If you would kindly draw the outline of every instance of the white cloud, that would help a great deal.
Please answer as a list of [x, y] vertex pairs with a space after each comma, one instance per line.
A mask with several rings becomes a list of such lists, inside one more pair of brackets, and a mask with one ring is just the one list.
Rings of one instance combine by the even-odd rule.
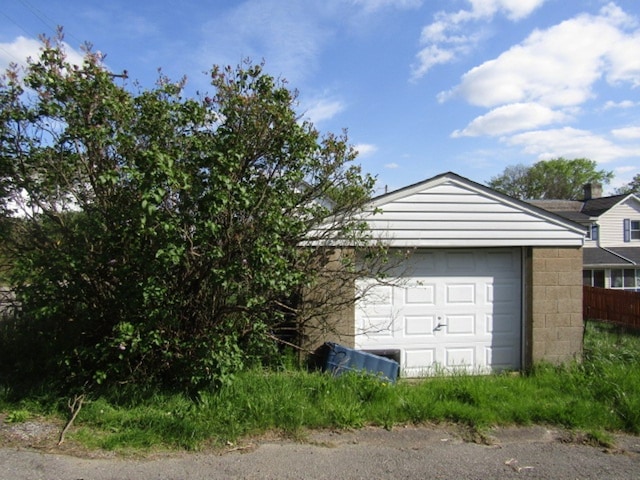
[[516, 102], [538, 102], [549, 107], [578, 105], [593, 97], [593, 84], [605, 76], [609, 82], [628, 82], [635, 85], [640, 84], [640, 57], [636, 54], [640, 47], [640, 33], [625, 31], [631, 22], [619, 9], [607, 6], [596, 16], [584, 14], [563, 22], [546, 30], [535, 30], [523, 43], [513, 47], [495, 59], [486, 62], [466, 73], [457, 87], [450, 91], [440, 93], [439, 98], [442, 102], [458, 94], [473, 105], [489, 107]]
[[521, 147], [525, 153], [535, 155], [540, 159], [549, 159], [558, 157], [573, 158], [589, 158], [598, 162], [606, 163], [621, 158], [640, 156], [640, 146], [630, 147], [622, 147], [613, 143], [604, 137], [596, 135], [588, 131], [567, 127], [558, 129], [540, 130], [526, 132], [501, 139], [507, 144]]
[[[475, 118], [465, 128], [453, 131], [452, 137], [473, 136], [499, 136], [504, 144], [521, 148], [523, 152], [544, 159], [559, 157], [575, 158], [584, 157], [603, 162], [640, 155], [640, 128], [633, 125], [612, 129], [609, 135], [598, 135], [587, 130], [562, 126], [570, 121], [576, 121], [582, 116], [585, 103], [595, 98], [603, 80], [615, 87], [623, 85], [633, 88], [640, 85], [640, 31], [635, 20], [613, 4], [608, 4], [595, 15], [581, 14], [544, 30], [535, 30], [522, 42], [512, 47], [495, 58], [483, 63], [464, 74], [459, 85], [438, 95], [439, 101], [443, 102], [457, 96], [470, 104], [489, 109], [486, 113]], [[628, 100], [619, 102], [607, 101], [602, 109], [638, 107], [640, 102]], [[559, 128], [541, 129], [555, 124]]]
[[636, 164], [636, 166], [620, 166], [613, 169], [617, 173], [622, 173], [635, 172], [639, 170], [639, 168]]
[[640, 139], [640, 125], [635, 127], [626, 127], [612, 130], [611, 132], [614, 137], [625, 140], [634, 139]]
[[278, 0], [250, 0], [240, 4], [226, 13], [205, 23], [202, 29], [204, 41], [198, 53], [207, 68], [212, 64], [236, 64], [245, 58], [249, 58], [254, 62], [266, 61], [266, 69], [275, 76], [282, 76], [294, 84], [298, 84], [302, 79], [312, 74], [317, 67], [318, 57], [324, 44], [332, 32], [324, 27], [319, 9], [315, 3], [285, 2]]
[[636, 32], [632, 35], [629, 35], [621, 39], [620, 41], [611, 52], [608, 59], [611, 65], [607, 75], [607, 80], [611, 83], [630, 83], [635, 87], [640, 86], [640, 58], [638, 55], [638, 49], [640, 45], [640, 32]]
[[515, 21], [525, 18], [542, 5], [547, 0], [468, 0], [470, 9], [453, 12], [441, 11], [435, 14], [433, 22], [423, 28], [420, 40], [423, 47], [416, 56], [418, 65], [412, 65], [412, 78], [417, 79], [425, 75], [434, 65], [447, 63], [470, 51], [474, 44], [478, 43], [484, 34], [480, 31], [475, 31], [469, 24], [473, 22], [490, 22], [497, 14], [503, 14], [510, 20]]
[[496, 108], [484, 115], [477, 117], [464, 130], [457, 130], [453, 132], [452, 137], [458, 137], [467, 136], [472, 137], [484, 135], [496, 136], [522, 130], [537, 128], [551, 124], [565, 121], [570, 117], [562, 112], [553, 110], [547, 107], [534, 103], [515, 103]]
[[414, 77], [419, 77], [426, 73], [431, 68], [436, 65], [447, 63], [455, 57], [455, 53], [451, 50], [444, 50], [435, 45], [430, 45], [429, 47], [425, 48], [418, 53], [419, 65], [414, 72]]
[[375, 153], [378, 149], [378, 147], [372, 144], [357, 144], [353, 147], [358, 153], [358, 155], [360, 158], [369, 156]]
[[407, 9], [418, 8], [423, 2], [423, 0], [351, 0], [353, 4], [361, 7], [366, 12], [374, 12], [386, 8]]
[[396, 169], [400, 167], [399, 164], [395, 163], [396, 162], [392, 162], [384, 165], [384, 168], [389, 169]]
[[636, 106], [640, 105], [640, 102], [636, 102], [629, 100], [625, 100], [619, 102], [607, 101], [602, 109], [607, 110], [617, 108], [623, 109], [632, 108]]
[[491, 17], [498, 12], [502, 12], [511, 20], [519, 20], [531, 14], [536, 9], [543, 4], [545, 0], [470, 0], [472, 7], [471, 11], [474, 16], [482, 18]]
[[[28, 57], [36, 61], [40, 55], [40, 49], [42, 45], [39, 40], [18, 36], [13, 42], [7, 43], [0, 43], [0, 71], [4, 72], [10, 63], [14, 63], [22, 66], [26, 65]], [[73, 49], [70, 45], [63, 43], [67, 56], [67, 60], [74, 65], [82, 65], [83, 61], [83, 54]]]
[[304, 108], [305, 112], [304, 117], [309, 119], [313, 123], [318, 123], [322, 121], [330, 119], [345, 109], [345, 105], [341, 102], [336, 100], [319, 99], [313, 101]]
[[640, 173], [640, 165], [622, 165], [614, 168], [615, 176], [610, 185], [610, 189], [615, 189], [625, 187], [628, 183], [632, 181], [636, 174]]

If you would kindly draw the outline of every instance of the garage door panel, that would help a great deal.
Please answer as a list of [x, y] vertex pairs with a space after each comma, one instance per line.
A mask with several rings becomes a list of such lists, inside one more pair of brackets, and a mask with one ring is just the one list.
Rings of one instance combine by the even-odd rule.
[[433, 282], [429, 284], [419, 285], [408, 285], [403, 289], [404, 295], [404, 304], [409, 306], [412, 305], [435, 305], [436, 286]]
[[464, 315], [448, 315], [445, 320], [446, 323], [444, 328], [447, 335], [455, 336], [464, 335], [475, 335], [476, 331], [476, 316], [473, 314], [468, 314]]
[[519, 252], [511, 251], [506, 251], [497, 251], [487, 252], [486, 259], [486, 268], [491, 271], [498, 272], [509, 275], [514, 273], [513, 264], [519, 262], [519, 256], [516, 258]]
[[408, 315], [404, 317], [404, 333], [406, 337], [411, 337], [415, 338], [422, 337], [433, 337], [436, 319], [434, 315], [428, 316], [416, 316]]
[[519, 282], [498, 280], [494, 282], [486, 284], [486, 302], [498, 305], [506, 303], [507, 307], [511, 305], [515, 302], [519, 303], [519, 297], [520, 293]]
[[489, 314], [485, 316], [486, 333], [496, 335], [503, 335], [518, 336], [520, 331], [519, 322], [514, 319], [512, 315], [508, 314]]
[[413, 370], [426, 368], [435, 362], [436, 354], [435, 346], [431, 348], [409, 348], [405, 349], [404, 361], [404, 368]]
[[427, 276], [436, 270], [436, 254], [433, 252], [418, 252], [411, 255], [412, 261], [408, 264], [404, 264], [398, 269], [398, 274], [406, 278]]
[[475, 369], [476, 351], [475, 347], [445, 347], [445, 357], [444, 366], [448, 369], [458, 369], [463, 368], [469, 370]]
[[366, 300], [368, 307], [373, 306], [393, 306], [393, 286], [389, 285], [365, 285], [363, 292], [364, 297]]
[[361, 322], [358, 329], [358, 334], [373, 337], [382, 337], [393, 338], [395, 333], [397, 323], [395, 318], [389, 315], [379, 316], [370, 316], [372, 315], [366, 317], [365, 321]]
[[473, 251], [451, 251], [445, 253], [446, 271], [450, 273], [462, 272], [466, 273], [471, 272], [475, 272], [477, 269], [477, 257]]
[[511, 346], [505, 346], [501, 347], [487, 347], [485, 350], [485, 365], [491, 365], [494, 370], [506, 369], [511, 368], [519, 353], [519, 350]]
[[476, 285], [471, 283], [463, 283], [455, 284], [450, 283], [446, 285], [446, 302], [451, 305], [462, 304], [476, 304]]

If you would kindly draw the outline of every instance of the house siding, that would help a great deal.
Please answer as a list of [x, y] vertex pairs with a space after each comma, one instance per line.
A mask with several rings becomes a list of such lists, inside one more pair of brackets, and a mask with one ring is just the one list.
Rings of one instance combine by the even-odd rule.
[[581, 358], [584, 327], [582, 311], [582, 248], [541, 248], [530, 249], [526, 282], [528, 286], [527, 316], [530, 322], [525, 350], [528, 357], [525, 363], [529, 365], [539, 361], [546, 361], [556, 364]]
[[373, 205], [382, 212], [368, 214], [365, 219], [370, 227], [373, 237], [396, 247], [492, 247], [515, 246], [577, 246], [582, 244], [584, 233], [577, 229], [572, 234], [565, 223], [543, 216], [533, 208], [529, 210], [521, 204], [510, 204], [510, 199], [499, 198], [484, 191], [477, 190], [451, 179], [403, 197], [390, 198]]
[[633, 240], [630, 242], [624, 242], [623, 225], [624, 219], [640, 220], [640, 203], [633, 198], [629, 198], [600, 216], [597, 222], [600, 230], [599, 244], [606, 247], [626, 247], [633, 246], [640, 247], [640, 240]]

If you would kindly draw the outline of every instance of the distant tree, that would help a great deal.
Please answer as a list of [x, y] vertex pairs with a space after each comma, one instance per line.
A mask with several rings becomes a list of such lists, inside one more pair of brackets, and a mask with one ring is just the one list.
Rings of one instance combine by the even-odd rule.
[[503, 174], [492, 178], [488, 183], [489, 187], [518, 199], [560, 199], [575, 200], [583, 197], [583, 186], [588, 183], [596, 182], [604, 185], [609, 183], [613, 177], [613, 171], [597, 170], [597, 162], [585, 158], [574, 159], [565, 159], [561, 157], [553, 160], [540, 161], [529, 167], [522, 165], [507, 167]]
[[[355, 154], [344, 135], [322, 135], [309, 123], [301, 121], [294, 110], [296, 94], [253, 64], [211, 70], [212, 95], [185, 99], [182, 84], [161, 76], [155, 88], [133, 93], [102, 65], [100, 56], [87, 49], [82, 66], [68, 63], [60, 39], [45, 40], [40, 58], [30, 63], [24, 72], [11, 67], [0, 83], [0, 205], [5, 223], [12, 220], [12, 229], [0, 229], [5, 255], [12, 258], [11, 282], [19, 300], [21, 328], [4, 334], [28, 337], [32, 354], [2, 352], [1, 363], [55, 376], [73, 385], [148, 383], [197, 388], [228, 380], [235, 371], [275, 355], [279, 327], [340, 308], [345, 285], [350, 286], [367, 259], [377, 263], [384, 255], [337, 257], [332, 241], [339, 237], [356, 249], [368, 242], [366, 227], [352, 217], [369, 198], [375, 181], [353, 164]], [[298, 308], [298, 296], [322, 283], [317, 305], [321, 312]], [[325, 274], [327, 265], [333, 265], [330, 282]], [[8, 350], [18, 345], [5, 337]]]
[[507, 195], [520, 199], [531, 198], [533, 188], [528, 176], [531, 167], [521, 164], [511, 166], [507, 166], [501, 176], [492, 177], [488, 185], [492, 188]]
[[640, 174], [636, 174], [630, 182], [620, 188], [616, 189], [616, 194], [640, 193]]

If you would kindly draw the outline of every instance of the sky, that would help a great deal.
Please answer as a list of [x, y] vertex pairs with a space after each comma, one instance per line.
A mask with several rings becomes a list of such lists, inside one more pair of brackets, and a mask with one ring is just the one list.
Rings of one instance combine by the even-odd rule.
[[80, 58], [82, 45], [88, 42], [105, 56], [105, 65], [116, 74], [125, 70], [144, 87], [152, 88], [159, 71], [176, 80], [187, 77], [186, 95], [210, 93], [207, 71], [214, 65], [237, 65], [245, 59], [265, 64], [265, 70], [299, 92], [297, 111], [325, 134], [346, 131], [364, 171], [377, 177], [377, 193], [391, 191], [449, 171], [483, 184], [510, 166], [554, 158], [588, 158], [616, 176], [604, 194], [629, 182], [640, 170], [640, 2], [636, 0], [103, 0], [14, 0], [0, 4], [0, 68], [2, 72], [10, 62], [23, 63], [27, 57], [37, 58], [39, 35], [53, 36], [57, 25], [63, 27], [70, 58]]

